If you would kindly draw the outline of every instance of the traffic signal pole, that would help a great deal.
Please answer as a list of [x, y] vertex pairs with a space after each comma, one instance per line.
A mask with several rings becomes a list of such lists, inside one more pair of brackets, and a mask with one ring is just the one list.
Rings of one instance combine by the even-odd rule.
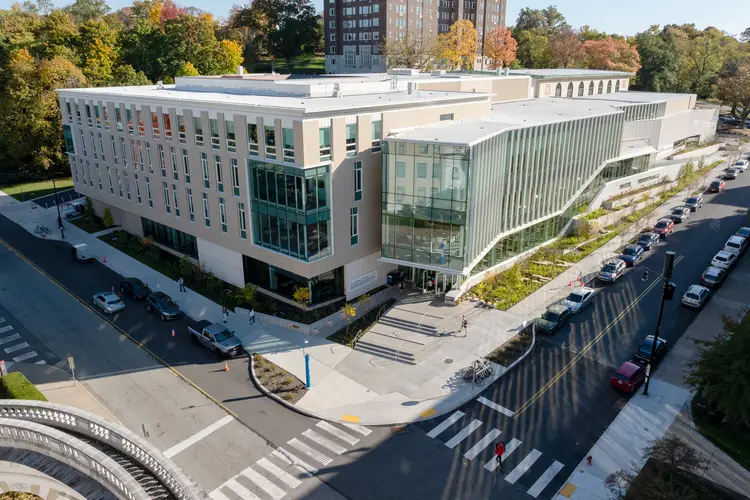
[[663, 286], [660, 305], [651, 353], [647, 369], [647, 376], [644, 388], [644, 395], [648, 395], [649, 385], [653, 370], [660, 329], [660, 325], [663, 313], [664, 301], [671, 300], [674, 293], [674, 284], [669, 281], [672, 275], [675, 256], [675, 252], [671, 251], [667, 251], [665, 257], [664, 269], [662, 274]]

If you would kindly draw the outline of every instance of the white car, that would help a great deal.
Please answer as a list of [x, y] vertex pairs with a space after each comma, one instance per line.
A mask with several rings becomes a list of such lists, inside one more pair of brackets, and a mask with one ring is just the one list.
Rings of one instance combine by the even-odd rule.
[[737, 254], [728, 252], [722, 250], [714, 256], [711, 262], [712, 267], [717, 267], [728, 270], [737, 262]]
[[112, 314], [121, 311], [126, 307], [120, 296], [112, 292], [105, 292], [93, 296], [93, 300], [94, 304], [107, 314]]
[[744, 252], [747, 248], [747, 238], [741, 237], [742, 236], [732, 235], [727, 241], [724, 246], [723, 251], [730, 253], [734, 253], [738, 255]]
[[562, 303], [562, 304], [570, 309], [573, 314], [577, 314], [583, 310], [587, 306], [593, 303], [594, 291], [592, 288], [584, 287], [580, 287], [571, 292], [568, 296]]
[[682, 304], [691, 307], [699, 309], [703, 307], [707, 301], [710, 295], [709, 289], [703, 286], [697, 285], [691, 285], [682, 298]]
[[747, 170], [749, 162], [747, 161], [749, 160], [741, 159], [739, 161], [738, 159], [732, 167], [742, 172], [744, 172]]

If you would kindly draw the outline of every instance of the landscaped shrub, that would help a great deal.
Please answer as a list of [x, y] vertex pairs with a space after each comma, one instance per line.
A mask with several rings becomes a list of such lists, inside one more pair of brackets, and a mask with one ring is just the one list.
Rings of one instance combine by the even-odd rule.
[[47, 401], [47, 399], [21, 372], [14, 372], [0, 378], [0, 399], [34, 400], [41, 401]]

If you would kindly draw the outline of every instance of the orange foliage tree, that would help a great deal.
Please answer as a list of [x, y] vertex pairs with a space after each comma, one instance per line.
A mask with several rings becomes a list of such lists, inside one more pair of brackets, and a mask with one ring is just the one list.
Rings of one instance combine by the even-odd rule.
[[575, 67], [581, 60], [583, 56], [582, 42], [580, 35], [571, 29], [566, 29], [552, 36], [549, 41], [549, 51], [552, 62], [555, 66], [564, 68]]
[[641, 67], [639, 54], [636, 48], [627, 43], [625, 40], [608, 37], [601, 40], [588, 40], [583, 43], [582, 48], [584, 54], [583, 61], [584, 66], [589, 69], [612, 70], [618, 71], [637, 72]]
[[506, 27], [502, 26], [494, 29], [487, 34], [484, 47], [484, 55], [492, 60], [490, 65], [490, 69], [494, 69], [501, 68], [510, 64], [516, 57], [516, 53], [518, 45], [517, 41], [512, 36], [511, 30]]
[[450, 67], [454, 68], [459, 66], [463, 69], [472, 69], [473, 67], [477, 49], [477, 31], [471, 21], [465, 20], [459, 20], [451, 26], [449, 32], [440, 36], [438, 42], [439, 51], [440, 57], [446, 61]]

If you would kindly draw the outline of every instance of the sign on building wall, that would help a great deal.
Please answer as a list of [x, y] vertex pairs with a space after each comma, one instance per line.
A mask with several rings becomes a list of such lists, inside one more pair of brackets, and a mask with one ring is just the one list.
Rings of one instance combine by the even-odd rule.
[[377, 279], [377, 270], [374, 270], [366, 274], [358, 277], [350, 281], [348, 285], [348, 291], [350, 295], [355, 292], [359, 289], [365, 288], [370, 285], [374, 283]]

